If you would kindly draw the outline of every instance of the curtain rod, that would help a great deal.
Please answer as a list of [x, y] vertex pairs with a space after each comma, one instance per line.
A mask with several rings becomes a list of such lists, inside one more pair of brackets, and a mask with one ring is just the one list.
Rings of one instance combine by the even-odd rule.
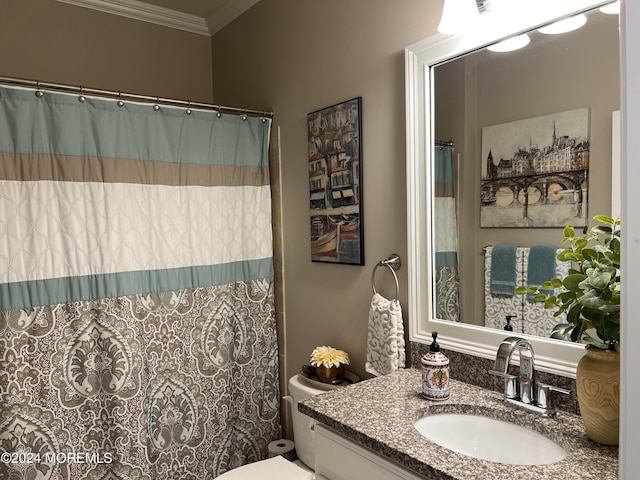
[[444, 141], [436, 140], [435, 143], [436, 146], [444, 147], [447, 146], [453, 147], [454, 146], [454, 142], [452, 141]]
[[125, 93], [118, 91], [106, 90], [32, 80], [15, 78], [0, 76], [0, 84], [50, 90], [68, 93], [93, 96], [125, 101], [129, 101], [149, 103], [156, 105], [164, 105], [216, 111], [220, 113], [243, 114], [243, 115], [252, 116], [273, 118], [274, 110], [266, 111], [240, 108], [174, 99], [129, 93]]

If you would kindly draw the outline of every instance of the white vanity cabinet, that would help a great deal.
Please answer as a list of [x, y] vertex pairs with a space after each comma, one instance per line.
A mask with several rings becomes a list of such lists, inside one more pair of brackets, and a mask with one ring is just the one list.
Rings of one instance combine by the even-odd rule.
[[316, 449], [316, 480], [352, 480], [356, 479], [379, 480], [425, 480], [425, 478], [409, 471], [375, 453], [371, 450], [358, 445], [352, 441], [333, 431], [321, 424], [316, 423], [315, 427]]

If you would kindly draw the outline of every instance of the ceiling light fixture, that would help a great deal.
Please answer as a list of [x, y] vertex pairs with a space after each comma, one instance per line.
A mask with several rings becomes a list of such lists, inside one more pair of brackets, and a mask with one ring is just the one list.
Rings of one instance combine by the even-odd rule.
[[460, 34], [476, 23], [479, 18], [479, 11], [475, 0], [445, 0], [441, 20], [438, 26], [438, 32], [445, 34]]
[[567, 18], [538, 29], [539, 32], [546, 34], [557, 34], [564, 33], [576, 30], [586, 24], [587, 20], [586, 16], [584, 14], [580, 14], [575, 16]]
[[517, 36], [507, 39], [492, 45], [488, 46], [487, 49], [493, 52], [505, 52], [514, 51], [524, 47], [529, 44], [530, 40], [529, 36], [526, 34], [522, 34]]

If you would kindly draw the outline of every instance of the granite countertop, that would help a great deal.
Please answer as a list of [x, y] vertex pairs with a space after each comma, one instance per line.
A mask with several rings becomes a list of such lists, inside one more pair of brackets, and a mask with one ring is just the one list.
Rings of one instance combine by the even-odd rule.
[[[421, 372], [417, 369], [407, 369], [388, 375], [368, 380], [308, 398], [299, 404], [300, 411], [346, 437], [429, 479], [483, 480], [542, 479], [599, 479], [618, 479], [618, 448], [600, 445], [588, 439], [579, 416], [559, 411], [557, 417], [549, 418], [525, 412], [505, 405], [501, 394], [452, 379], [450, 400], [438, 402], [426, 400], [421, 395]], [[553, 464], [537, 466], [508, 465], [477, 459], [451, 451], [424, 438], [413, 426], [414, 420], [430, 412], [458, 412], [479, 413], [523, 425], [545, 435], [563, 446], [570, 453], [566, 458]]]

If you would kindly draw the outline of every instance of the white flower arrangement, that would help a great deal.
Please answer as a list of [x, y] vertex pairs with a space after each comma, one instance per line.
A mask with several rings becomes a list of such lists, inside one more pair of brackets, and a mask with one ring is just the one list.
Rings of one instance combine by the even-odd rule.
[[342, 350], [339, 350], [329, 346], [321, 346], [315, 348], [312, 352], [310, 357], [312, 366], [318, 367], [322, 365], [327, 368], [331, 368], [333, 366], [338, 367], [342, 364], [348, 365], [350, 361], [347, 353]]

